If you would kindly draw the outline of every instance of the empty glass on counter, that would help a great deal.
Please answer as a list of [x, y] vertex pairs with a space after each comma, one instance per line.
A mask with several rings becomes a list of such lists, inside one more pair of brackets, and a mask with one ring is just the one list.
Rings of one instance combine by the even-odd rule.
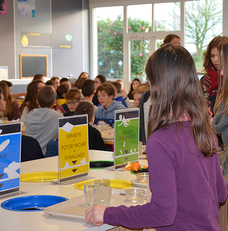
[[139, 202], [141, 202], [139, 203], [144, 202], [146, 194], [146, 191], [142, 189], [138, 189], [134, 188], [136, 189], [129, 189], [125, 190], [126, 198], [127, 201], [135, 203]]
[[110, 206], [111, 193], [110, 180], [108, 179], [103, 179], [99, 180], [94, 180], [95, 194], [95, 204], [97, 204], [105, 206]]
[[95, 191], [94, 182], [85, 182], [84, 185], [84, 193], [86, 201], [86, 204], [89, 205], [94, 205], [95, 199]]

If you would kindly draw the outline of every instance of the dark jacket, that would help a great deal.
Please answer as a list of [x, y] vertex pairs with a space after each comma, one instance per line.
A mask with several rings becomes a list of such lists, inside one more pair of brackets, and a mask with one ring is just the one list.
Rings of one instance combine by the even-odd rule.
[[140, 99], [139, 105], [140, 113], [140, 136], [139, 140], [142, 141], [142, 144], [145, 145], [147, 140], [146, 138], [147, 136], [145, 133], [145, 126], [148, 126], [145, 124], [144, 117], [144, 112], [145, 108], [144, 107], [144, 103], [148, 101], [146, 100], [149, 100], [150, 96], [150, 92], [149, 90], [143, 93], [141, 98]]

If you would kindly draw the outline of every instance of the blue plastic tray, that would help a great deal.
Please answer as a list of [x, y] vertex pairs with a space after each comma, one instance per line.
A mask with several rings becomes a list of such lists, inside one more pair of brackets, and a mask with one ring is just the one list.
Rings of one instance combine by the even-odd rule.
[[69, 200], [66, 198], [58, 196], [46, 195], [34, 195], [30, 196], [18, 197], [7, 200], [3, 202], [2, 201], [1, 207], [8, 210], [15, 211], [43, 211], [44, 209], [45, 208], [64, 201]]

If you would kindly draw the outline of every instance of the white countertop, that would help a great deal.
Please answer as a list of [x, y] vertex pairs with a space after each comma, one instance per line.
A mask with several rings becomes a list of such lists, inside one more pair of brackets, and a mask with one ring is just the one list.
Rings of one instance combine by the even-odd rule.
[[[104, 225], [100, 227], [94, 227], [90, 224], [87, 224], [83, 221], [66, 219], [49, 216], [43, 211], [18, 212], [6, 210], [0, 207], [1, 222], [0, 226], [1, 226], [0, 230], [9, 231], [58, 231], [95, 230], [100, 230], [98, 231], [106, 230], [113, 226]], [[73, 198], [77, 196], [83, 195], [83, 191], [78, 189], [74, 188], [74, 184], [67, 185], [53, 184], [51, 182], [37, 183], [25, 182], [21, 182], [21, 189], [22, 193], [18, 195], [15, 195], [3, 198], [0, 199], [0, 203], [6, 200], [14, 197], [34, 195], [52, 195], [61, 196], [65, 197], [69, 199]], [[21, 174], [25, 173], [45, 171], [58, 171], [58, 157], [57, 156], [31, 161], [23, 162], [21, 165]], [[118, 170], [94, 169], [90, 169], [89, 176], [97, 178], [102, 178], [126, 180], [130, 181], [136, 177], [128, 171]], [[113, 160], [112, 152], [89, 150], [90, 160]], [[141, 165], [147, 165], [147, 160], [145, 159], [139, 161]]]

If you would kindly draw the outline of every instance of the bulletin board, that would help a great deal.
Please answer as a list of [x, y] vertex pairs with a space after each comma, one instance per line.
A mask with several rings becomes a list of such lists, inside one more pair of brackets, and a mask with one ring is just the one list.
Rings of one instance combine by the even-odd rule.
[[42, 74], [45, 76], [43, 77], [48, 77], [48, 56], [46, 55], [39, 55], [25, 54], [21, 54], [20, 57], [20, 79], [31, 78], [32, 78], [37, 74]]

